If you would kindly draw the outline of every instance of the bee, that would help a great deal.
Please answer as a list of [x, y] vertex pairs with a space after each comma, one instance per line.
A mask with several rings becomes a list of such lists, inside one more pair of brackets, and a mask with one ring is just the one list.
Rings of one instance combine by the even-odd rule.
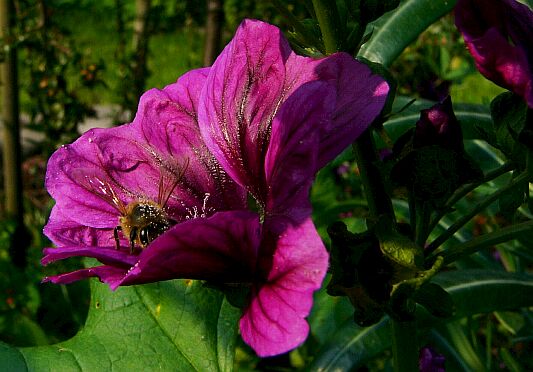
[[155, 201], [144, 197], [140, 197], [126, 204], [120, 199], [110, 183], [97, 176], [90, 177], [85, 175], [82, 185], [87, 189], [117, 209], [120, 214], [118, 218], [118, 223], [113, 230], [113, 235], [116, 245], [116, 250], [120, 249], [120, 232], [129, 242], [130, 253], [134, 252], [136, 245], [143, 249], [155, 239], [177, 223], [177, 221], [171, 218], [166, 211], [166, 207], [172, 193], [181, 180], [188, 166], [188, 159], [185, 165], [176, 170], [160, 169], [161, 172], [159, 180], [158, 195]]

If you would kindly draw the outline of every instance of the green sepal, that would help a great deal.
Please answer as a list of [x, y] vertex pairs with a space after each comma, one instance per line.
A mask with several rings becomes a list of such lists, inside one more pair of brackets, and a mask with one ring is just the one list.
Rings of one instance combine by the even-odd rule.
[[[422, 288], [428, 284], [431, 279], [440, 269], [444, 261], [442, 257], [438, 256], [431, 268], [424, 271], [418, 271], [414, 277], [403, 281], [395, 285], [391, 293], [391, 297], [386, 309], [388, 314], [395, 319], [400, 321], [413, 320], [416, 307], [417, 294]], [[431, 309], [438, 306], [438, 304], [429, 305], [429, 302], [428, 305]], [[424, 301], [428, 296], [424, 296], [424, 290], [421, 295]]]
[[493, 146], [499, 149], [510, 159], [519, 165], [522, 170], [526, 167], [527, 149], [526, 143], [532, 146], [531, 135], [531, 130], [530, 126], [526, 124], [527, 107], [524, 103], [521, 98], [509, 92], [498, 95], [491, 103], [491, 115], [494, 123], [494, 127], [485, 131], [486, 140]]
[[399, 282], [403, 280], [412, 278], [417, 272], [423, 268], [424, 257], [422, 248], [418, 246], [410, 239], [406, 236], [400, 233], [388, 218], [381, 218], [376, 225], [376, 234], [378, 238], [381, 252], [389, 260], [393, 267], [394, 272], [393, 283]]

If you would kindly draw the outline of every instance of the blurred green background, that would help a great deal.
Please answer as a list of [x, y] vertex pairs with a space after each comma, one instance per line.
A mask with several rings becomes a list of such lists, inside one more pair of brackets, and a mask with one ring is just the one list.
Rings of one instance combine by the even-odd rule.
[[[60, 0], [32, 1], [17, 1], [17, 18], [16, 39], [9, 41], [17, 46], [22, 126], [32, 132], [25, 147], [22, 167], [23, 171], [24, 221], [28, 235], [27, 264], [22, 269], [11, 262], [9, 248], [12, 243], [14, 222], [4, 217], [0, 222], [0, 340], [18, 346], [44, 345], [67, 339], [72, 336], [83, 326], [89, 301], [89, 290], [87, 281], [65, 286], [39, 284], [42, 277], [52, 273], [69, 271], [82, 265], [78, 260], [69, 260], [44, 268], [39, 264], [42, 248], [51, 245], [41, 233], [53, 204], [43, 187], [47, 157], [60, 145], [74, 140], [89, 119], [98, 119], [92, 124], [108, 126], [128, 121], [139, 97], [132, 86], [132, 71], [135, 65], [135, 51], [132, 41], [136, 7], [135, 0]], [[454, 103], [487, 104], [503, 90], [480, 76], [476, 70], [450, 14], [431, 26], [390, 66], [391, 73], [397, 81], [399, 95], [415, 97], [427, 108], [429, 101], [438, 101], [451, 93]], [[142, 89], [161, 88], [175, 80], [186, 71], [203, 66], [207, 15], [207, 2], [191, 0], [153, 0], [151, 4], [148, 21], [148, 47]], [[355, 163], [347, 151], [319, 174], [312, 193], [313, 202], [316, 207], [315, 221], [324, 241], [328, 241], [326, 227], [335, 219], [344, 220], [352, 231], [363, 231], [367, 212]], [[522, 365], [533, 368], [532, 359], [511, 341], [520, 325], [512, 323], [524, 321], [510, 315], [487, 314], [471, 320], [469, 337], [490, 331], [496, 341], [498, 360], [511, 360], [504, 350], [512, 349]], [[222, 32], [219, 48], [223, 47], [243, 18], [258, 18], [278, 25], [286, 30], [285, 20], [269, 3], [246, 0], [225, 0], [223, 4]], [[309, 341], [304, 347], [279, 360], [259, 361], [243, 344], [238, 351], [237, 360], [242, 369], [286, 370], [305, 366], [315, 345], [330, 335], [323, 325], [325, 316], [316, 310], [310, 320], [316, 322], [320, 336]], [[498, 226], [499, 213], [495, 212], [473, 221], [469, 228], [472, 236]], [[485, 162], [484, 169], [492, 169], [498, 162], [498, 152], [471, 143], [468, 149]], [[340, 318], [351, 317], [351, 308], [343, 298], [334, 314]], [[368, 369], [379, 370], [386, 367], [389, 354], [370, 362]], [[295, 15], [305, 17], [305, 8], [301, 2], [287, 2]], [[504, 252], [499, 254], [506, 266], [518, 264]], [[470, 203], [483, 197], [482, 193], [472, 193]], [[471, 264], [477, 266], [493, 257], [486, 256]], [[399, 210], [406, 209], [400, 197], [395, 205]], [[324, 294], [318, 294], [318, 305], [323, 303]], [[523, 264], [530, 265], [532, 258], [530, 254]], [[0, 208], [4, 208], [2, 193]], [[486, 345], [473, 345], [482, 348]]]

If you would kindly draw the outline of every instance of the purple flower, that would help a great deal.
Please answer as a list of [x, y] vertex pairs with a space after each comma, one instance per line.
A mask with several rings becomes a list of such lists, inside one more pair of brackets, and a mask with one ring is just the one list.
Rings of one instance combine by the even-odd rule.
[[408, 131], [397, 140], [394, 147], [394, 153], [398, 160], [391, 168], [391, 180], [399, 186], [407, 187], [413, 196], [421, 201], [433, 203], [436, 208], [442, 208], [443, 204], [458, 187], [464, 184], [476, 181], [482, 178], [483, 174], [476, 162], [471, 158], [464, 148], [461, 126], [454, 113], [452, 106], [451, 98], [447, 97], [444, 101], [438, 103], [427, 109], [421, 111], [421, 115], [414, 128]]
[[445, 358], [443, 355], [439, 354], [429, 347], [425, 347], [420, 350], [419, 363], [419, 368], [420, 372], [445, 372]]
[[529, 107], [533, 107], [533, 13], [529, 7], [514, 0], [494, 0], [489, 2], [482, 0], [458, 0], [455, 10], [455, 22], [457, 27], [463, 35], [467, 46], [475, 61], [477, 68], [486, 78], [524, 98]]
[[450, 96], [448, 96], [443, 101], [438, 103], [427, 109], [421, 111], [420, 118], [415, 127], [413, 139], [413, 148], [418, 148], [426, 146], [436, 145], [452, 149], [463, 149], [463, 138], [460, 125], [454, 113]]
[[[64, 146], [53, 154], [48, 164], [46, 187], [56, 202], [44, 232], [58, 248], [44, 249], [43, 264], [74, 256], [85, 256], [97, 258], [103, 265], [44, 279], [56, 283], [67, 283], [94, 275], [114, 288], [121, 286], [179, 278], [207, 280], [217, 284], [238, 284], [249, 288], [249, 298], [240, 321], [241, 336], [261, 357], [287, 352], [305, 341], [309, 328], [305, 318], [311, 309], [313, 292], [320, 287], [328, 265], [328, 255], [310, 217], [309, 188], [317, 171], [336, 156], [366, 128], [379, 113], [389, 89], [384, 80], [346, 54], [338, 54], [322, 59], [313, 59], [295, 55], [277, 27], [248, 19], [242, 23], [233, 39], [210, 68], [191, 71], [162, 90], [151, 89], [141, 97], [138, 112], [133, 122], [116, 128], [91, 130], [72, 144]], [[249, 209], [247, 195], [254, 197], [256, 206]]]

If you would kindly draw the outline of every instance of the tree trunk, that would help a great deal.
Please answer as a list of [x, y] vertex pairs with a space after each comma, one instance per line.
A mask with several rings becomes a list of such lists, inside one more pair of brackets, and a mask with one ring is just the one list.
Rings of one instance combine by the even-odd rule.
[[6, 40], [10, 47], [5, 49], [5, 60], [0, 66], [1, 92], [2, 100], [1, 117], [3, 125], [3, 168], [6, 216], [15, 223], [15, 232], [10, 249], [12, 263], [24, 268], [26, 260], [26, 248], [23, 223], [23, 205], [21, 163], [21, 156], [18, 86], [17, 65], [17, 55], [11, 34], [15, 17], [13, 3], [9, 0], [0, 0], [0, 38]]
[[203, 59], [204, 66], [210, 66], [219, 54], [222, 36], [222, 30], [224, 14], [223, 13], [223, 0], [207, 0], [207, 6], [206, 31], [204, 53], [204, 61]]
[[[149, 25], [149, 20], [151, 4], [151, 0], [136, 0], [136, 15], [134, 23], [133, 45], [134, 57], [132, 64], [133, 91], [136, 97], [140, 97], [144, 90], [145, 80], [146, 82], [147, 68], [146, 63], [147, 59], [150, 28]], [[133, 118], [135, 113], [136, 107], [132, 107], [131, 117]]]

